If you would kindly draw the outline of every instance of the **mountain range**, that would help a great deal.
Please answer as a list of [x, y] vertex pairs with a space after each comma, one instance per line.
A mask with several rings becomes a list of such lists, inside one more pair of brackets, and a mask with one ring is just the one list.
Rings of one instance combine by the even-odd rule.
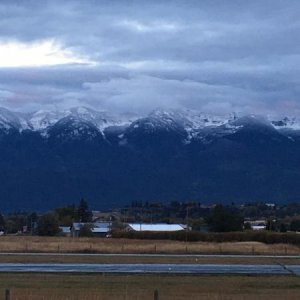
[[15, 112], [0, 107], [0, 188], [1, 202], [0, 211], [27, 210], [45, 210], [76, 202], [82, 197], [87, 199], [93, 209], [103, 209], [123, 206], [135, 201], [186, 201], [195, 200], [204, 203], [239, 203], [257, 201], [284, 203], [300, 200], [300, 118], [294, 116], [278, 117], [238, 114], [209, 114], [191, 110], [169, 110], [157, 109], [146, 115], [130, 113], [114, 113], [93, 110], [85, 107], [77, 107], [62, 111], [38, 111], [30, 113]]

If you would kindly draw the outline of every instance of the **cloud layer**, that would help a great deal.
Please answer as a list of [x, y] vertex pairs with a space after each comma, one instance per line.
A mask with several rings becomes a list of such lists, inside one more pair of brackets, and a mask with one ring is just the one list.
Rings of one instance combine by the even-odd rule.
[[[146, 112], [156, 107], [184, 107], [214, 112], [244, 111], [258, 113], [300, 113], [299, 85], [300, 75], [300, 23], [299, 19], [300, 5], [299, 1], [261, 0], [245, 2], [241, 0], [225, 1], [218, 0], [208, 1], [104, 1], [5, 1], [0, 2], [0, 46], [13, 43], [28, 45], [32, 44], [36, 45], [54, 41], [62, 53], [68, 53], [68, 64], [58, 61], [50, 66], [22, 66], [11, 68], [0, 62], [0, 105], [13, 109], [26, 111], [38, 109], [64, 108], [70, 106], [85, 105], [100, 109]], [[28, 52], [28, 60], [32, 58]]]

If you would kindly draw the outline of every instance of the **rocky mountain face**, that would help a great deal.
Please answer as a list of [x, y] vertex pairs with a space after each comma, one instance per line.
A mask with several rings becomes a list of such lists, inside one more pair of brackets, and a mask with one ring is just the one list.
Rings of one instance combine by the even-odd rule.
[[174, 110], [166, 111], [158, 109], [145, 116], [140, 116], [133, 114], [113, 114], [106, 112], [101, 112], [82, 107], [78, 107], [63, 111], [39, 111], [28, 114], [14, 112], [0, 108], [0, 191], [2, 200], [0, 210], [44, 210], [76, 202], [82, 197], [86, 198], [92, 207], [98, 209], [122, 206], [138, 200], [143, 201], [197, 200], [204, 203], [261, 201], [276, 202], [299, 201], [300, 195], [300, 119], [296, 117], [275, 118], [256, 116], [241, 116], [236, 114], [222, 115], [211, 115], [189, 110]]

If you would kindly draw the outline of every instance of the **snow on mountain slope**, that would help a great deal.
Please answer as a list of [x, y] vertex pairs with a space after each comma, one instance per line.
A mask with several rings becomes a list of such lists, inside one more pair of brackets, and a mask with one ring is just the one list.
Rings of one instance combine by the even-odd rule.
[[215, 127], [227, 124], [233, 121], [237, 118], [236, 114], [212, 115], [194, 110], [185, 109], [179, 110], [180, 109], [174, 110], [167, 110], [157, 109], [153, 111], [147, 116], [150, 118], [157, 119], [163, 121], [166, 125], [172, 121], [182, 125], [187, 129], [190, 128], [195, 130], [198, 129], [202, 129], [206, 127]]
[[106, 112], [100, 112], [84, 107], [76, 107], [70, 109], [61, 111], [55, 110], [53, 111], [41, 110], [28, 114], [23, 114], [10, 111], [4, 108], [0, 108], [0, 127], [1, 127], [7, 130], [12, 128], [17, 129], [20, 131], [29, 129], [30, 130], [44, 132], [61, 120], [67, 117], [71, 117], [75, 119], [83, 120], [92, 124], [98, 128], [102, 133], [105, 128], [112, 126], [124, 126], [129, 125], [139, 117], [133, 114], [113, 114]]
[[279, 130], [283, 129], [296, 130], [300, 130], [300, 118], [298, 117], [284, 117], [284, 118], [273, 120], [275, 119], [271, 120], [271, 122], [274, 127], [275, 128]]
[[136, 116], [132, 116], [121, 114], [119, 115], [111, 113], [104, 111], [97, 111], [84, 107], [76, 107], [70, 109], [64, 112], [69, 116], [72, 116], [89, 122], [96, 126], [103, 134], [104, 129], [108, 127], [115, 126], [124, 126], [129, 125], [138, 117]]
[[75, 117], [72, 115], [68, 115], [57, 122], [52, 126], [49, 127], [45, 136], [61, 140], [68, 139], [72, 139], [72, 140], [76, 139], [81, 140], [83, 137], [87, 140], [91, 140], [99, 135], [99, 129], [94, 124], [87, 120], [85, 120], [79, 117]]
[[154, 131], [158, 129], [162, 129], [168, 131], [183, 129], [185, 125], [186, 120], [179, 115], [172, 111], [167, 111], [159, 109], [156, 109], [146, 116], [138, 119], [134, 122], [131, 125], [132, 129], [142, 128], [147, 131], [149, 132]]
[[30, 126], [27, 119], [25, 114], [20, 113], [16, 113], [12, 112], [7, 109], [3, 108], [0, 108], [0, 126], [3, 130], [7, 131], [11, 129], [15, 129], [20, 131], [23, 130], [28, 129], [31, 127]]
[[20, 131], [27, 130], [37, 131], [46, 136], [51, 127], [52, 127], [64, 118], [70, 117], [74, 120], [80, 120], [86, 124], [90, 123], [93, 127], [98, 129], [100, 133], [104, 134], [105, 129], [110, 128], [124, 128], [124, 130], [130, 126], [131, 130], [135, 130], [138, 128], [149, 131], [161, 128], [168, 131], [173, 130], [184, 130], [187, 135], [186, 142], [188, 143], [193, 139], [204, 139], [209, 136], [220, 136], [233, 133], [240, 129], [247, 124], [257, 124], [269, 126], [280, 132], [300, 132], [300, 117], [291, 117], [277, 118], [271, 117], [246, 116], [238, 115], [234, 113], [230, 114], [218, 115], [204, 113], [194, 110], [183, 109], [169, 110], [157, 109], [144, 116], [129, 113], [125, 114], [119, 114], [102, 111], [98, 111], [85, 107], [76, 107], [61, 111], [56, 110], [52, 111], [48, 111], [40, 110], [32, 113], [26, 114], [11, 111], [4, 108], [0, 108], [0, 129], [7, 132], [12, 129]]
[[29, 115], [28, 122], [31, 126], [32, 129], [36, 131], [42, 131], [58, 122], [58, 121], [67, 116], [67, 112], [52, 111], [48, 111], [40, 110], [38, 111], [33, 113]]

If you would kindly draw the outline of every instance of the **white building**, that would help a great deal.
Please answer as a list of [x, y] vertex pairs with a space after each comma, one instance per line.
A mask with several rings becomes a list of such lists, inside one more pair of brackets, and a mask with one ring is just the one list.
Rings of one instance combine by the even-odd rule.
[[243, 223], [249, 223], [251, 227], [252, 230], [265, 230], [266, 228], [266, 224], [267, 224], [266, 220], [252, 220], [250, 221], [246, 221]]
[[177, 224], [157, 223], [153, 224], [143, 223], [131, 223], [127, 224], [127, 230], [132, 231], [143, 231], [162, 232], [170, 232], [186, 230], [186, 225], [181, 224]]

